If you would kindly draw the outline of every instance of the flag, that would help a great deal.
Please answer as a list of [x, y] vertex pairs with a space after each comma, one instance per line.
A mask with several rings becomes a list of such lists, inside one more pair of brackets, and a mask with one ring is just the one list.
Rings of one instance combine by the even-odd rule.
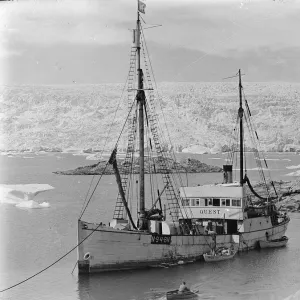
[[145, 12], [146, 4], [139, 0], [138, 1], [138, 11], [144, 14], [145, 14]]

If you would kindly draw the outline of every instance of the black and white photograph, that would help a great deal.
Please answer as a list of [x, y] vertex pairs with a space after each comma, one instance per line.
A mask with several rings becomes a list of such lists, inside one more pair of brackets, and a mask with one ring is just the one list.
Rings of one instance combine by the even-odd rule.
[[300, 300], [300, 33], [300, 0], [12, 0], [0, 2], [0, 300], [172, 300], [195, 299], [222, 300]]

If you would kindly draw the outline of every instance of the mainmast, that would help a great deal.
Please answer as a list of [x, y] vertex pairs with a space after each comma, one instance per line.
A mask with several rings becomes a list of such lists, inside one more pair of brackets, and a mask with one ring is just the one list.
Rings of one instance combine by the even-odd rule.
[[241, 75], [241, 71], [239, 68], [239, 92], [240, 104], [238, 112], [238, 115], [240, 119], [240, 183], [242, 187], [243, 185], [243, 147], [244, 143], [243, 142], [243, 116], [244, 112], [242, 104], [242, 90]]
[[140, 24], [139, 9], [137, 12], [137, 20], [136, 37], [137, 59], [137, 69], [138, 79], [137, 94], [136, 99], [137, 99], [139, 115], [138, 119], [139, 129], [139, 188], [140, 186], [139, 193], [139, 228], [142, 229], [144, 228], [145, 214], [145, 185], [144, 162], [144, 116], [145, 94], [143, 88], [143, 73], [140, 64]]

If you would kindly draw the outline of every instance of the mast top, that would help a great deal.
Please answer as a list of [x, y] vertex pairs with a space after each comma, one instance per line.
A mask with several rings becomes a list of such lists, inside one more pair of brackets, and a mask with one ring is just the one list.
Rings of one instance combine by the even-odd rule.
[[137, 15], [138, 13], [138, 21], [139, 19], [139, 13], [141, 13], [145, 14], [145, 12], [146, 4], [140, 0], [137, 0], [138, 4]]

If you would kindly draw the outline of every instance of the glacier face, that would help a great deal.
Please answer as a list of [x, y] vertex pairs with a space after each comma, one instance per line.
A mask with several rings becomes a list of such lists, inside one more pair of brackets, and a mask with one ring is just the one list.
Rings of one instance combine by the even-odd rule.
[[[50, 86], [9, 86], [1, 87], [0, 142], [0, 150], [22, 150], [29, 149], [35, 151], [60, 151], [64, 149], [111, 149], [115, 143], [127, 114], [128, 105], [126, 96], [120, 100], [123, 84], [100, 84], [98, 85]], [[195, 147], [209, 153], [215, 153], [226, 150], [232, 141], [238, 106], [238, 88], [235, 82], [228, 83], [159, 83], [159, 92], [161, 97], [157, 106], [161, 125], [167, 125], [168, 131], [176, 151], [192, 152]], [[300, 111], [300, 85], [292, 83], [252, 83], [244, 82], [244, 86], [246, 98], [249, 104], [253, 121], [256, 127], [262, 149], [266, 151], [297, 151], [300, 147], [300, 119], [298, 115]], [[122, 151], [126, 146], [126, 133], [119, 144]], [[246, 145], [252, 148], [245, 128]], [[120, 102], [120, 108], [112, 125], [116, 110]]]

